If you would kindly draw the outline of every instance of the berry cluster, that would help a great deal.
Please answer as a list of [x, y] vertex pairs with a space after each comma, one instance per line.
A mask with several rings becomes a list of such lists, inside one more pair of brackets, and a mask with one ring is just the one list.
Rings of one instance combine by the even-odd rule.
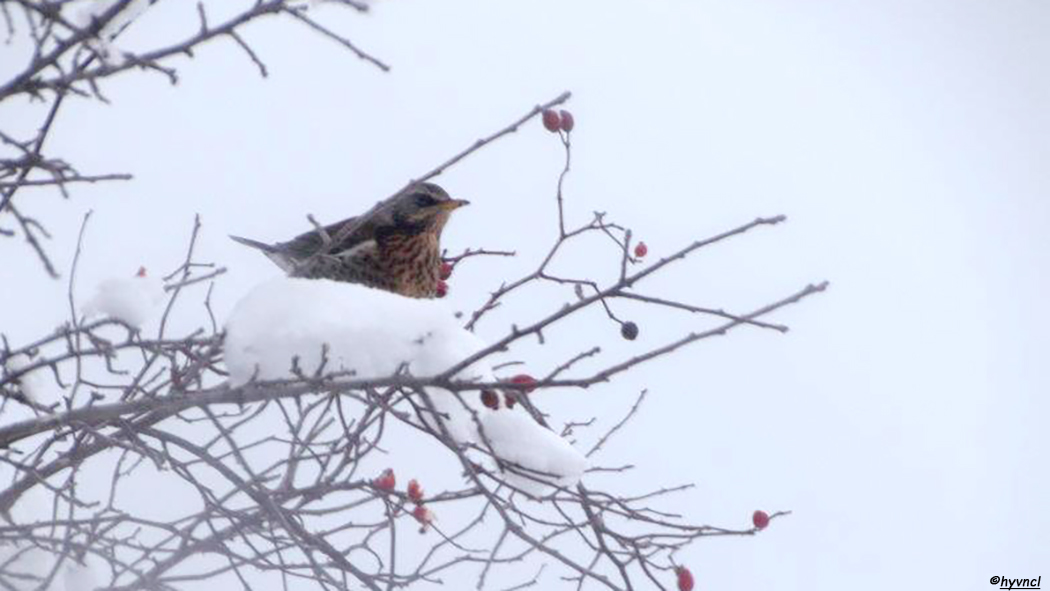
[[570, 112], [563, 110], [557, 112], [551, 109], [543, 110], [542, 117], [543, 125], [550, 132], [555, 133], [559, 131], [563, 131], [567, 133], [572, 131], [574, 127], [574, 120], [573, 116]]
[[448, 292], [448, 285], [446, 281], [450, 278], [453, 270], [453, 264], [446, 261], [442, 261], [439, 273], [439, 280], [436, 287], [436, 295], [438, 298], [442, 298], [446, 296]]
[[[424, 504], [424, 491], [417, 480], [411, 479], [408, 484], [406, 491], [406, 496], [415, 506], [412, 511], [412, 516], [421, 524], [420, 533], [424, 533], [436, 517]], [[394, 472], [391, 468], [387, 468], [376, 478], [371, 483], [377, 489], [384, 492], [393, 492], [396, 487], [396, 478]]]
[[[513, 389], [513, 391], [504, 393], [504, 406], [508, 409], [512, 409], [519, 401], [518, 396], [532, 392], [536, 386], [536, 379], [530, 375], [526, 374], [519, 374], [512, 377], [509, 381], [509, 383], [519, 387]], [[480, 394], [481, 403], [486, 407], [492, 410], [498, 410], [500, 407], [500, 399], [498, 393], [492, 390], [482, 390]]]

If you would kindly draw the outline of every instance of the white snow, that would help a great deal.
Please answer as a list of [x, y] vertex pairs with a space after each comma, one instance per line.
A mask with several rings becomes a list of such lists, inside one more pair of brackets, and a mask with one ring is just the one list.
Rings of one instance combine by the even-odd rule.
[[[33, 402], [46, 405], [50, 402], [46, 393], [48, 387], [44, 368], [40, 368], [19, 376], [17, 381], [22, 392], [27, 398]], [[20, 371], [33, 364], [35, 360], [24, 352], [10, 357], [3, 363], [7, 374], [12, 374]]]
[[[39, 590], [41, 581], [51, 575], [55, 565], [56, 556], [52, 551], [37, 547], [28, 539], [22, 540], [12, 536], [0, 546], [0, 563], [5, 564], [6, 581], [9, 585], [2, 586], [6, 590], [11, 589], [22, 591]], [[72, 556], [67, 556], [46, 591], [94, 591], [99, 588], [100, 573], [106, 572], [106, 562], [88, 553], [84, 558], [84, 564], [78, 564]], [[39, 487], [26, 491], [14, 504], [8, 521], [4, 521], [5, 527], [13, 524], [28, 525], [50, 522], [52, 518], [50, 493]], [[25, 579], [9, 576], [15, 572], [25, 574]]]
[[[245, 383], [258, 371], [257, 379], [278, 379], [290, 377], [291, 357], [298, 355], [300, 368], [309, 375], [319, 366], [323, 345], [329, 346], [327, 371], [354, 371], [359, 378], [389, 377], [405, 362], [413, 375], [424, 376], [439, 373], [485, 345], [481, 340], [458, 325], [450, 309], [440, 300], [413, 299], [359, 285], [331, 281], [280, 277], [263, 283], [251, 290], [236, 306], [226, 324], [225, 359], [234, 385]], [[491, 379], [486, 366], [460, 376], [465, 379], [477, 377]]]
[[[107, 66], [118, 67], [124, 64], [128, 57], [126, 53], [113, 45], [112, 41], [119, 34], [121, 30], [135, 20], [150, 7], [154, 0], [133, 0], [121, 10], [99, 31], [98, 35], [84, 42]], [[120, 0], [87, 0], [85, 1], [69, 3], [63, 6], [73, 5], [72, 16], [68, 18], [73, 24], [79, 27], [88, 27], [94, 19], [102, 15]]]
[[135, 276], [128, 278], [108, 278], [97, 285], [94, 295], [82, 306], [82, 313], [86, 316], [102, 315], [123, 321], [132, 326], [141, 328], [153, 316], [155, 311], [164, 298], [163, 284], [158, 278]]
[[[298, 356], [299, 370], [311, 376], [321, 364], [323, 350], [327, 349], [325, 372], [353, 371], [355, 379], [390, 377], [403, 367], [416, 377], [438, 375], [487, 345], [475, 335], [460, 326], [445, 301], [433, 299], [413, 299], [359, 285], [322, 280], [279, 277], [258, 285], [237, 303], [227, 322], [224, 355], [232, 387], [253, 380], [292, 379], [292, 358]], [[462, 392], [462, 403], [450, 392], [437, 388], [426, 389], [438, 412], [449, 415], [445, 424], [453, 438], [462, 443], [479, 443], [475, 413], [497, 456], [548, 476], [537, 476], [544, 481], [565, 486], [574, 485], [586, 467], [586, 460], [566, 441], [534, 421], [522, 408], [493, 410], [482, 406], [478, 392]], [[462, 380], [496, 381], [487, 362], [482, 360], [461, 371], [456, 377]], [[547, 487], [527, 477], [510, 476], [519, 487], [534, 494]]]
[[[413, 299], [359, 285], [320, 280], [279, 277], [257, 286], [237, 304], [226, 325], [225, 358], [231, 385], [240, 385], [252, 379], [264, 380], [293, 378], [292, 359], [297, 356], [299, 369], [311, 376], [321, 364], [323, 348], [327, 346], [326, 372], [353, 372], [356, 379], [391, 377], [404, 365], [411, 374], [422, 377], [440, 373], [485, 346], [481, 340], [458, 325], [450, 309], [442, 301]], [[446, 425], [457, 440], [470, 441], [474, 428], [471, 415], [456, 398], [445, 390], [433, 391], [428, 389], [437, 411], [450, 414], [451, 419]], [[477, 364], [459, 373], [459, 379], [494, 381], [486, 364]], [[476, 412], [488, 411], [476, 397], [463, 395], [463, 400]]]
[[129, 54], [120, 49], [110, 42], [98, 39], [90, 39], [85, 42], [99, 57], [105, 65], [114, 68], [118, 68], [124, 65], [129, 59]]
[[[152, 0], [133, 0], [113, 17], [100, 31], [98, 37], [104, 41], [110, 41], [126, 26], [143, 14], [152, 4]], [[88, 1], [74, 3], [77, 7], [72, 22], [76, 25], [82, 27], [89, 26], [94, 19], [104, 14], [120, 0], [86, 0]]]
[[66, 566], [63, 578], [65, 591], [94, 591], [98, 586], [95, 571], [89, 564], [80, 565], [74, 562]]
[[520, 407], [514, 410], [503, 409], [486, 414], [482, 420], [484, 434], [496, 455], [502, 459], [520, 466], [525, 469], [506, 468], [504, 479], [513, 486], [536, 496], [541, 496], [549, 490], [544, 483], [565, 487], [574, 487], [588, 466], [587, 459], [562, 437], [540, 425]]

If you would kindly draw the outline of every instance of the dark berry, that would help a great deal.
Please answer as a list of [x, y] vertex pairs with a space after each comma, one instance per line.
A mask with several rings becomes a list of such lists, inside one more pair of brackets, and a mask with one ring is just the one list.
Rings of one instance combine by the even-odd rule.
[[495, 410], [499, 408], [499, 399], [496, 393], [491, 390], [483, 390], [480, 395], [482, 404], [486, 407]]
[[635, 340], [639, 333], [638, 325], [631, 321], [626, 321], [621, 326], [621, 334], [624, 339], [629, 340]]

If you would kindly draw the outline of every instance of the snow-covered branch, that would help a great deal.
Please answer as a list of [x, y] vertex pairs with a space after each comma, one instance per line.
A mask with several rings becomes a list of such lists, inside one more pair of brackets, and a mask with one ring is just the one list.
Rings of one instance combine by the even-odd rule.
[[[649, 393], [640, 395], [626, 415], [575, 420], [543, 411], [549, 396], [589, 396], [593, 386], [616, 387], [618, 378], [660, 357], [688, 354], [688, 345], [740, 329], [759, 328], [774, 338], [788, 330], [768, 317], [827, 288], [825, 281], [768, 297], [767, 304], [743, 311], [639, 293], [635, 290], [655, 275], [675, 273], [688, 257], [785, 222], [785, 216], [759, 218], [653, 258], [626, 225], [598, 212], [577, 226], [565, 214], [571, 126], [554, 128], [566, 153], [554, 200], [559, 232], [532, 270], [516, 278], [505, 278], [478, 299], [478, 309], [458, 317], [442, 299], [416, 300], [354, 284], [284, 277], [262, 283], [245, 294], [226, 318], [216, 318], [209, 297], [224, 268], [201, 260], [197, 240], [208, 229], [196, 220], [181, 265], [161, 279], [146, 271], [102, 284], [82, 306], [74, 298], [77, 254], [69, 274], [70, 320], [51, 333], [21, 344], [3, 337], [0, 352], [0, 462], [11, 483], [0, 492], [0, 587], [48, 589], [59, 576], [91, 583], [70, 589], [179, 589], [235, 583], [246, 589], [265, 586], [387, 589], [442, 583], [459, 588], [596, 587], [616, 590], [690, 588], [691, 577], [675, 554], [701, 537], [753, 535], [787, 512], [756, 513], [752, 526], [720, 527], [690, 522], [666, 505], [689, 484], [629, 491], [616, 476], [634, 468], [608, 455], [608, 442], [628, 432]], [[688, 310], [694, 323], [670, 340], [619, 358], [573, 331], [553, 331], [554, 326], [570, 326], [588, 309], [601, 315], [628, 341], [634, 341], [651, 316], [664, 309]], [[431, 178], [526, 124], [570, 98], [566, 93], [530, 111], [420, 177]], [[606, 255], [577, 275], [553, 274], [552, 261], [582, 244], [581, 236], [600, 237]], [[533, 339], [566, 353], [538, 374], [511, 373]], [[540, 318], [516, 318], [500, 331], [491, 312], [526, 297], [546, 304]], [[160, 508], [128, 492], [145, 487], [177, 488], [187, 503]], [[405, 473], [404, 452], [441, 467], [425, 478]], [[474, 255], [509, 256], [514, 252], [474, 248], [446, 259], [448, 273]], [[194, 329], [180, 330], [170, 321], [176, 311], [195, 317]], [[566, 298], [540, 299], [540, 285], [558, 289]], [[630, 302], [633, 320], [622, 319], [624, 303]]]

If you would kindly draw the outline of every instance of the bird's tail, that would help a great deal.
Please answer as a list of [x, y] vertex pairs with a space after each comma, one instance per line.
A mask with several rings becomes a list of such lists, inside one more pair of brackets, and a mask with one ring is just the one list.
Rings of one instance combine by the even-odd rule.
[[250, 239], [232, 235], [228, 236], [235, 241], [242, 244], [262, 251], [269, 254], [275, 252], [275, 247], [265, 243]]
[[291, 273], [295, 269], [295, 265], [283, 251], [279, 247], [254, 240], [232, 235], [230, 235], [230, 239], [247, 246], [259, 250], [265, 254], [270, 260], [287, 273]]

